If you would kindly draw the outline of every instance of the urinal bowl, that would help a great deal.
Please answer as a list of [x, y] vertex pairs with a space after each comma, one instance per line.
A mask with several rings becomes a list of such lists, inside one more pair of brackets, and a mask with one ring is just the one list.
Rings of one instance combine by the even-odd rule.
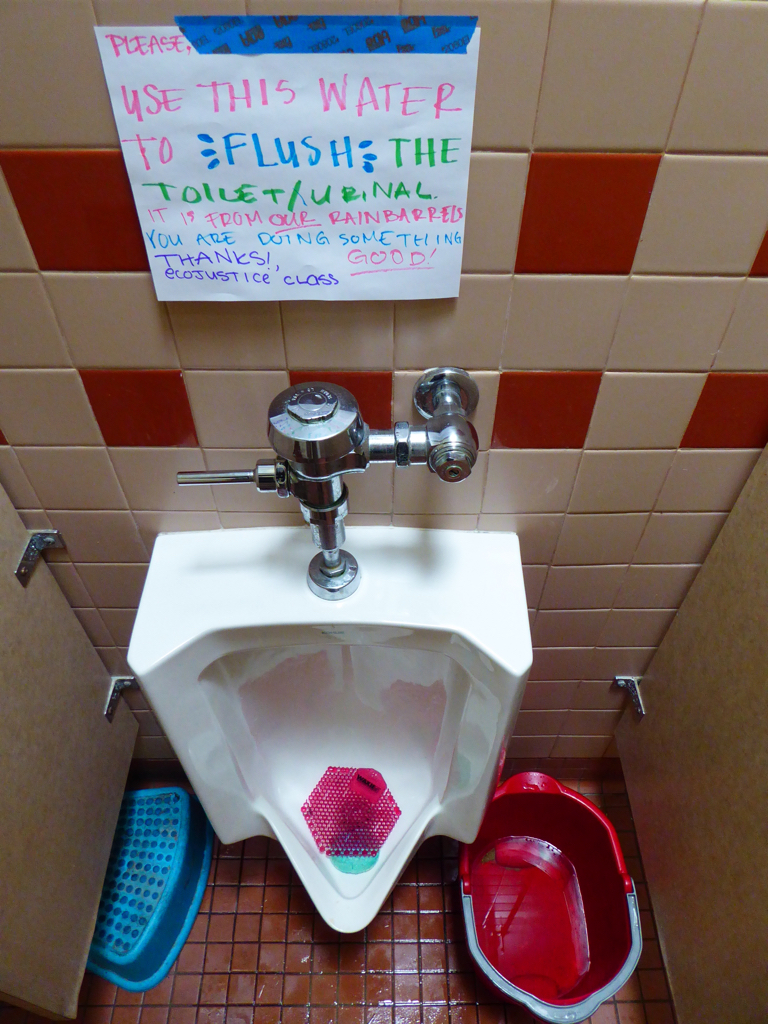
[[305, 569], [312, 546], [308, 530], [279, 528], [162, 535], [156, 543], [127, 658], [222, 842], [231, 843], [257, 834], [278, 838], [325, 921], [340, 931], [358, 931], [376, 915], [420, 841], [436, 833], [471, 843], [497, 778], [497, 765], [517, 713], [532, 657], [518, 543], [515, 535], [361, 527], [348, 530], [348, 545], [360, 562], [362, 581], [356, 594], [341, 603], [321, 602], [305, 586]]

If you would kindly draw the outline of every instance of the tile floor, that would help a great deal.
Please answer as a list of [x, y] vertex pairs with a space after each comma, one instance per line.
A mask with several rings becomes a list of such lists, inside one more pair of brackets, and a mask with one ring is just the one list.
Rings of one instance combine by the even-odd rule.
[[[80, 1024], [521, 1024], [535, 1020], [521, 1008], [502, 1003], [476, 982], [464, 943], [457, 878], [457, 843], [442, 838], [424, 843], [379, 915], [364, 932], [350, 935], [333, 932], [318, 915], [277, 842], [257, 838], [229, 847], [216, 845], [210, 879], [199, 916], [171, 974], [157, 987], [141, 995], [124, 991], [87, 973], [81, 993]], [[591, 1017], [592, 1024], [675, 1024], [624, 783], [621, 779], [583, 780], [563, 780], [603, 808], [617, 829], [629, 870], [637, 886], [643, 921], [644, 949], [638, 970], [618, 995]], [[0, 1024], [43, 1024], [42, 1019], [12, 1008], [0, 1009]]]

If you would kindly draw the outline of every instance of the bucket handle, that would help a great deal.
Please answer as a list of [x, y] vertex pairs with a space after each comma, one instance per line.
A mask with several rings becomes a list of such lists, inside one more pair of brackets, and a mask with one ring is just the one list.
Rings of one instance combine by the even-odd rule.
[[524, 772], [512, 776], [498, 788], [493, 798], [497, 797], [527, 792], [534, 792], [556, 794], [564, 793], [563, 787], [554, 779], [544, 773], [536, 772]]

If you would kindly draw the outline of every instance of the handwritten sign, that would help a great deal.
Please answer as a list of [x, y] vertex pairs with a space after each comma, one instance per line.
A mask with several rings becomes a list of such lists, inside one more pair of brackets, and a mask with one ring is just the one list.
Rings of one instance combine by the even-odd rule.
[[[259, 40], [258, 23], [279, 18], [210, 19], [205, 32], [193, 29], [101, 27], [95, 30], [158, 299], [173, 300], [407, 299], [456, 296], [459, 289], [479, 36], [477, 28], [463, 37], [463, 46], [444, 42], [447, 52], [383, 52], [385, 45], [371, 52], [234, 52], [214, 31], [218, 23], [237, 38]], [[344, 25], [328, 27], [324, 18], [325, 37], [345, 43]], [[209, 38], [222, 52], [198, 52], [194, 43]], [[395, 22], [409, 21], [429, 30], [426, 18], [390, 19]], [[349, 24], [372, 19], [335, 18]]]

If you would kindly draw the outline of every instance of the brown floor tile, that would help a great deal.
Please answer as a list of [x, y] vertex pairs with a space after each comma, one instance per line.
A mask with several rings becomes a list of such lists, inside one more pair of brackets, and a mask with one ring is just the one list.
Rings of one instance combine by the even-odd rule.
[[640, 968], [662, 968], [662, 961], [657, 940], [647, 939], [643, 943], [643, 947], [639, 963]]
[[394, 1009], [394, 1024], [421, 1024], [421, 1008], [417, 1005], [413, 1006], [403, 1005], [396, 1005]]
[[646, 1002], [651, 1001], [667, 1001], [670, 997], [665, 976], [663, 970], [660, 969], [656, 970], [638, 970], [638, 974], [643, 998]]
[[[82, 1024], [110, 1024], [112, 1013], [112, 1006], [85, 1006], [78, 1015], [78, 1021], [82, 1020]], [[12, 1016], [8, 1012], [7, 1021], [5, 1013], [2, 1018], [2, 1024], [25, 1024], [26, 1015], [22, 1010], [19, 1013]]]
[[254, 1008], [251, 1006], [228, 1006], [226, 1011], [225, 1024], [253, 1024]]
[[218, 914], [216, 915], [211, 915], [208, 927], [207, 941], [210, 943], [225, 942], [232, 942], [235, 919], [235, 914]]
[[336, 1004], [337, 998], [337, 993], [339, 976], [335, 974], [328, 974], [326, 975], [314, 975], [311, 980], [310, 999], [311, 1004], [327, 1006]]
[[304, 1005], [309, 1002], [310, 982], [310, 977], [306, 975], [284, 975], [283, 980], [284, 981], [282, 999], [283, 1005]]
[[364, 971], [365, 965], [365, 943], [341, 943], [339, 955], [339, 972], [360, 972]]
[[656, 935], [655, 926], [652, 915], [650, 911], [640, 911], [641, 927], [643, 939], [655, 939]]
[[309, 1024], [335, 1024], [337, 1011], [335, 1007], [331, 1006], [310, 1006]]
[[171, 1006], [169, 1011], [168, 1024], [195, 1024], [196, 1018], [196, 1006]]
[[416, 913], [418, 909], [418, 890], [416, 886], [402, 886], [398, 885], [393, 892], [393, 905], [395, 912], [402, 913]]
[[442, 943], [445, 939], [445, 916], [440, 913], [431, 913], [429, 914], [419, 915], [418, 922], [419, 937], [422, 942], [427, 941], [437, 941]]
[[176, 970], [180, 973], [202, 973], [205, 958], [206, 946], [204, 943], [197, 943], [187, 942], [181, 951], [176, 964]]
[[394, 969], [397, 973], [418, 972], [419, 967], [418, 952], [418, 944], [414, 942], [399, 942], [394, 944]]
[[315, 943], [313, 949], [312, 973], [338, 973], [339, 968], [340, 950], [339, 944], [335, 942], [328, 943]]
[[452, 1007], [450, 1012], [451, 1024], [478, 1024], [478, 1014], [476, 1006], [467, 1004], [468, 1005], [458, 1005]]
[[168, 1004], [161, 1006], [142, 1006], [140, 1014], [140, 1024], [167, 1024], [169, 1011]]
[[338, 1024], [364, 1024], [365, 1016], [365, 1008], [362, 1006], [340, 1006], [338, 1010], [337, 1017]]
[[396, 1004], [416, 1004], [420, 1003], [421, 997], [421, 989], [420, 978], [418, 974], [396, 974], [394, 977], [394, 999]]
[[209, 918], [208, 914], [198, 914], [188, 937], [188, 942], [206, 942], [208, 923]]
[[273, 885], [265, 885], [264, 892], [264, 913], [274, 914], [287, 913], [289, 902], [289, 887], [286, 885], [281, 886]]
[[392, 1003], [393, 999], [393, 992], [392, 975], [383, 974], [385, 975], [366, 975], [366, 1002], [369, 1006], [388, 1005]]
[[392, 943], [370, 942], [367, 946], [367, 970], [370, 972], [391, 972], [393, 965]]
[[279, 1005], [281, 1001], [283, 977], [279, 975], [258, 975], [255, 988], [255, 1002], [264, 1005]]
[[141, 1005], [142, 1001], [143, 993], [131, 991], [118, 987], [115, 998], [115, 1004], [122, 1006], [134, 1006]]
[[198, 1009], [197, 1020], [197, 1024], [224, 1024], [226, 1012], [225, 1006], [202, 1006]]
[[174, 975], [170, 974], [157, 985], [143, 993], [143, 1006], [169, 1006], [171, 999], [171, 994], [173, 985]]
[[636, 971], [614, 997], [616, 1001], [628, 1002], [641, 1001], [642, 997], [638, 975]]
[[447, 975], [422, 975], [422, 998], [425, 1003], [445, 1003], [448, 998], [448, 994]]
[[476, 991], [475, 978], [472, 973], [463, 973], [449, 975], [450, 995], [451, 1003], [475, 1003], [477, 995]]
[[423, 1006], [422, 1019], [425, 1024], [449, 1024], [449, 1015], [447, 1006]]
[[224, 1005], [227, 1000], [227, 989], [230, 976], [227, 972], [220, 974], [208, 974], [203, 976], [200, 993], [199, 1002], [201, 1006], [206, 1005]]
[[257, 1006], [253, 1010], [253, 1024], [276, 1024], [280, 1019], [280, 1010], [273, 1007]]
[[393, 931], [393, 915], [390, 913], [379, 913], [368, 926], [366, 930], [366, 934], [368, 942], [375, 941], [386, 941], [392, 938]]
[[116, 1005], [113, 1010], [112, 1017], [113, 1024], [138, 1024], [141, 1008], [139, 1005], [129, 1006], [120, 1006]]
[[314, 914], [290, 914], [288, 918], [287, 938], [289, 942], [311, 942], [313, 936]]
[[222, 860], [217, 863], [215, 874], [215, 885], [238, 885], [239, 881], [240, 867], [240, 862], [231, 860]]
[[241, 869], [240, 886], [264, 885], [266, 870], [266, 862], [263, 860], [244, 860]]
[[201, 976], [191, 974], [181, 975], [177, 974], [174, 981], [172, 996], [172, 1005], [192, 1006], [197, 1005], [200, 988]]
[[241, 973], [229, 975], [229, 981], [227, 993], [227, 1004], [252, 1005], [254, 1000], [256, 975]]
[[443, 859], [436, 859], [420, 860], [417, 862], [418, 866], [418, 880], [421, 885], [429, 884], [442, 885], [443, 878], [442, 873]]
[[235, 919], [234, 938], [235, 943], [246, 942], [255, 942], [259, 941], [261, 924], [262, 922], [261, 915], [251, 914], [238, 914]]
[[611, 1002], [602, 1005], [590, 1018], [590, 1024], [617, 1024], [617, 1011], [615, 1005]]
[[506, 1018], [506, 1004], [497, 1001], [495, 1004], [478, 1006], [478, 1024], [505, 1024]]
[[417, 917], [411, 914], [401, 913], [395, 913], [392, 915], [393, 925], [393, 934], [396, 941], [416, 941], [419, 935], [419, 922]]
[[366, 1009], [366, 1024], [392, 1024], [393, 1018], [393, 1006], [368, 1006]]
[[231, 965], [232, 972], [255, 972], [257, 969], [259, 953], [259, 945], [256, 943], [246, 943], [236, 942], [233, 946], [233, 951]]
[[215, 886], [211, 904], [211, 913], [233, 913], [237, 910], [238, 890], [238, 886]]
[[264, 836], [256, 836], [248, 839], [244, 841], [244, 847], [243, 854], [244, 858], [265, 858], [267, 854], [268, 844], [268, 838]]
[[421, 913], [430, 912], [443, 912], [444, 904], [444, 891], [442, 885], [420, 885], [418, 888], [418, 900], [419, 910]]
[[445, 945], [436, 943], [427, 944], [421, 943], [419, 949], [421, 970], [425, 972], [436, 972], [445, 973], [447, 969]]
[[225, 973], [230, 970], [232, 951], [232, 943], [208, 943], [206, 946], [206, 952], [204, 964], [204, 972], [207, 974], [214, 974]]
[[286, 970], [286, 945], [283, 943], [267, 943], [265, 942], [260, 944], [259, 963], [259, 973], [278, 973], [283, 974]]
[[285, 965], [285, 970], [289, 973], [307, 973], [311, 971], [312, 951], [312, 945], [309, 943], [290, 943], [286, 946]]
[[365, 1002], [365, 979], [364, 975], [360, 973], [354, 974], [342, 974], [338, 975], [338, 993], [337, 997], [339, 1004], [361, 1004]]
[[659, 1003], [646, 1003], [645, 1008], [647, 1024], [675, 1024], [671, 1003], [661, 1002]]
[[314, 914], [314, 906], [309, 896], [302, 885], [291, 885], [289, 907], [290, 913], [307, 914]]
[[647, 1024], [644, 1008], [642, 1003], [617, 1003], [616, 1007], [618, 1014], [619, 1024]]
[[266, 882], [271, 885], [284, 886], [289, 884], [291, 877], [291, 866], [289, 861], [285, 859], [281, 860], [270, 859], [267, 866], [266, 875]]

